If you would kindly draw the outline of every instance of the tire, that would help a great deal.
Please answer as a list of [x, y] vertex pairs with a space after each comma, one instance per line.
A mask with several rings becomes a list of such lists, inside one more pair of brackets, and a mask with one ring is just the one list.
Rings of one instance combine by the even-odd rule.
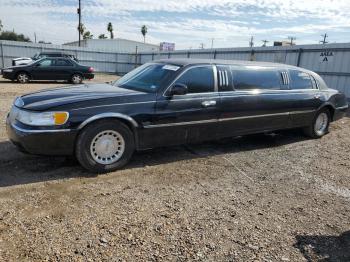
[[94, 173], [104, 173], [114, 171], [121, 168], [128, 163], [135, 149], [135, 144], [132, 131], [123, 123], [119, 121], [107, 120], [100, 120], [89, 125], [79, 134], [76, 145], [76, 157], [79, 163], [87, 170]]
[[73, 74], [71, 77], [70, 81], [74, 84], [81, 84], [83, 80], [83, 78], [81, 74]]
[[330, 111], [326, 108], [325, 108], [318, 111], [313, 120], [311, 125], [303, 130], [305, 134], [306, 135], [312, 138], [320, 138], [327, 134], [330, 131], [328, 131], [330, 123], [331, 117]]
[[16, 78], [18, 82], [24, 84], [24, 83], [28, 83], [30, 78], [28, 74], [25, 72], [22, 72], [18, 73]]

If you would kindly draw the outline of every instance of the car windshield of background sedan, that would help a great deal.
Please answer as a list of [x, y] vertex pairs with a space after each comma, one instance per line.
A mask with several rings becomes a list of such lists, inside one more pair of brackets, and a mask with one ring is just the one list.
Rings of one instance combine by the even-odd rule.
[[150, 93], [156, 92], [161, 85], [163, 83], [174, 76], [176, 72], [180, 68], [179, 66], [162, 64], [154, 64], [148, 63], [132, 71], [121, 78], [114, 83], [114, 85], [119, 87]]

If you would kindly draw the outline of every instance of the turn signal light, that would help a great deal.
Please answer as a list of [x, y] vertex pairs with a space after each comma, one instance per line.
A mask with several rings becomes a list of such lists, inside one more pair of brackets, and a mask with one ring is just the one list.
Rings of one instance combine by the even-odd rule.
[[61, 125], [65, 124], [68, 119], [69, 116], [67, 112], [56, 112], [55, 111], [54, 116], [55, 125]]

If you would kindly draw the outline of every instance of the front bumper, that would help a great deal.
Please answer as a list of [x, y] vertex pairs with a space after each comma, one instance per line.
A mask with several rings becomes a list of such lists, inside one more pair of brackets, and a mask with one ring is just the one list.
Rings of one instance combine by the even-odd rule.
[[8, 136], [10, 140], [20, 151], [25, 152], [30, 154], [41, 155], [59, 156], [62, 155], [72, 155], [74, 151], [75, 140], [77, 135], [77, 131], [68, 129], [42, 129], [29, 127], [24, 125], [17, 121], [11, 122], [8, 115], [6, 122], [6, 128]]
[[3, 69], [2, 71], [2, 77], [5, 79], [14, 80], [16, 76], [14, 72], [5, 72]]
[[84, 79], [93, 79], [94, 78], [94, 74], [92, 73], [86, 73], [83, 75]]

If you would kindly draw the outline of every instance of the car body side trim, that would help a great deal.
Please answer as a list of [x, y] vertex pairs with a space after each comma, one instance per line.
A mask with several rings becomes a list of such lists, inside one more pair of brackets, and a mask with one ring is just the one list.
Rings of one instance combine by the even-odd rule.
[[349, 105], [345, 105], [345, 106], [334, 108], [337, 110], [344, 110], [349, 108]]
[[87, 119], [82, 123], [78, 126], [78, 129], [82, 129], [83, 128], [88, 124], [96, 120], [102, 119], [105, 118], [118, 118], [126, 120], [131, 123], [134, 127], [138, 127], [138, 123], [131, 117], [130, 116], [119, 113], [103, 113], [91, 117]]
[[208, 123], [219, 122], [230, 121], [247, 119], [258, 118], [274, 116], [285, 116], [297, 114], [301, 114], [312, 113], [316, 111], [314, 110], [305, 110], [303, 111], [299, 111], [287, 112], [271, 114], [254, 115], [250, 116], [245, 116], [229, 118], [215, 119], [202, 120], [198, 121], [183, 122], [173, 123], [160, 124], [156, 125], [147, 125], [143, 127], [145, 128], [151, 128], [166, 127], [177, 126], [188, 125], [203, 124]]
[[93, 108], [108, 107], [115, 106], [128, 105], [139, 104], [156, 103], [156, 101], [147, 101], [143, 102], [133, 102], [121, 103], [113, 104], [101, 105], [86, 107], [76, 108], [69, 110], [71, 111], [75, 111], [89, 109]]
[[58, 129], [50, 130], [52, 129], [40, 130], [33, 130], [21, 128], [16, 125], [12, 123], [11, 126], [14, 129], [21, 132], [26, 133], [54, 133], [69, 132], [72, 130], [70, 129]]

